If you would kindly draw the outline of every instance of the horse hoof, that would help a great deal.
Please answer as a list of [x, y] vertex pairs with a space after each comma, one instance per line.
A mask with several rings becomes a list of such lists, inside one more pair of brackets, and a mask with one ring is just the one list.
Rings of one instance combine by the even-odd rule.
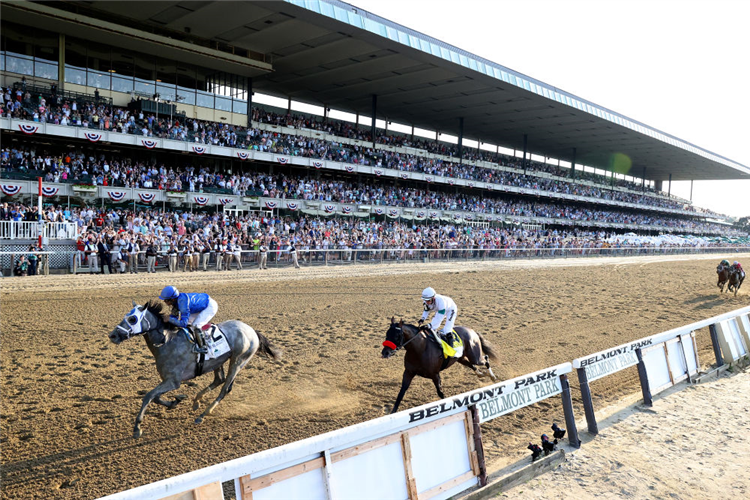
[[142, 430], [140, 428], [136, 428], [133, 433], [133, 437], [136, 439], [140, 438], [142, 434]]
[[193, 411], [198, 410], [200, 406], [200, 403], [196, 402], [195, 402], [192, 408]]
[[203, 422], [203, 418], [204, 417], [200, 416], [196, 418], [195, 421], [196, 424], [201, 424]]

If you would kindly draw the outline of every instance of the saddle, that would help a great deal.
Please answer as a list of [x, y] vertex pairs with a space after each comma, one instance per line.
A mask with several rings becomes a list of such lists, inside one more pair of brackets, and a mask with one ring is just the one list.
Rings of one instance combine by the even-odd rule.
[[[441, 347], [445, 359], [453, 357], [460, 357], [463, 353], [463, 343], [460, 336], [453, 330], [446, 334], [444, 333], [440, 342], [439, 347]], [[437, 341], [434, 335], [427, 335], [428, 339], [437, 344]], [[446, 340], [446, 339], [450, 340], [453, 345], [452, 347]]]

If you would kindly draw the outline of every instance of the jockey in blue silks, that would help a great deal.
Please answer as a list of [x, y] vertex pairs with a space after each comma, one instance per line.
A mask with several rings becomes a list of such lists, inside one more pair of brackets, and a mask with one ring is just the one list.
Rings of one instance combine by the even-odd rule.
[[218, 305], [216, 301], [204, 293], [180, 293], [175, 286], [167, 286], [162, 291], [159, 298], [172, 308], [174, 314], [175, 311], [180, 315], [171, 314], [170, 319], [170, 323], [180, 327], [185, 327], [192, 326], [195, 336], [197, 344], [194, 351], [206, 354], [205, 340], [203, 334], [210, 326], [210, 321], [214, 317], [218, 310]]

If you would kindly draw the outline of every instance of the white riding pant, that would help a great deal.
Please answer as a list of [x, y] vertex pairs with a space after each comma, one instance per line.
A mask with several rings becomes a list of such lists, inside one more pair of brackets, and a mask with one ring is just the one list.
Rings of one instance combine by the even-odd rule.
[[453, 331], [454, 326], [457, 316], [457, 308], [455, 309], [447, 309], [445, 316], [445, 322], [444, 327], [439, 331], [442, 333], [448, 333]]
[[191, 326], [192, 325], [197, 328], [201, 328], [205, 325], [208, 324], [218, 311], [218, 306], [217, 302], [213, 299], [209, 297], [209, 302], [207, 307], [202, 311], [190, 315], [188, 322]]

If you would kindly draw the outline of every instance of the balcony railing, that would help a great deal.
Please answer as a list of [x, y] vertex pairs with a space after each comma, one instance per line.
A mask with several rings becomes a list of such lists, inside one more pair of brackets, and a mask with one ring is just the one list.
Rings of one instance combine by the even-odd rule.
[[[39, 238], [40, 223], [27, 221], [0, 221], [0, 239], [15, 240], [31, 240]], [[50, 240], [54, 240], [75, 239], [77, 235], [77, 228], [76, 224], [68, 222], [44, 222], [42, 236]]]

